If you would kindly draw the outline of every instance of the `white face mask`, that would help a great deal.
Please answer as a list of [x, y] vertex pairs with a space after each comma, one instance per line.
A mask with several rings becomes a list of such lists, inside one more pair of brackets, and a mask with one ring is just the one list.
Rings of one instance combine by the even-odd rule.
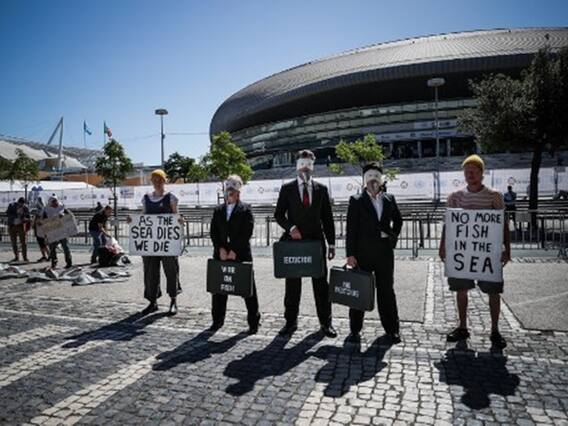
[[365, 172], [363, 176], [363, 180], [365, 185], [369, 184], [367, 183], [376, 181], [379, 187], [383, 184], [383, 180], [381, 172], [377, 170], [371, 169]]

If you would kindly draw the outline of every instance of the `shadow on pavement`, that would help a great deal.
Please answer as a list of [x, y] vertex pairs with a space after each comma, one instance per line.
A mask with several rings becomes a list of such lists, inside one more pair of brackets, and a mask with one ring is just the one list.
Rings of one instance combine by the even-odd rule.
[[310, 334], [294, 346], [284, 349], [289, 340], [285, 338], [276, 336], [265, 348], [246, 355], [240, 359], [232, 361], [228, 364], [224, 371], [224, 376], [239, 380], [238, 382], [230, 385], [226, 388], [226, 392], [232, 395], [238, 396], [243, 395], [251, 391], [254, 387], [257, 381], [267, 377], [282, 375], [299, 365], [314, 354], [308, 351], [323, 339], [323, 334], [319, 331]]
[[324, 396], [335, 397], [340, 397], [349, 391], [350, 387], [371, 379], [387, 365], [383, 360], [386, 353], [391, 347], [390, 339], [386, 336], [378, 337], [362, 354], [360, 342], [352, 343], [346, 338], [343, 347], [329, 346], [320, 347], [314, 355], [315, 356], [328, 361], [328, 363], [319, 370], [315, 377], [316, 382], [324, 383], [328, 384], [324, 392]]
[[153, 365], [153, 370], [164, 371], [185, 363], [195, 363], [208, 358], [213, 354], [219, 354], [224, 353], [233, 347], [241, 340], [248, 336], [247, 332], [242, 332], [220, 342], [210, 342], [208, 339], [214, 334], [206, 329], [191, 339], [185, 342], [173, 350], [161, 353], [156, 358], [160, 361]]
[[451, 385], [457, 385], [464, 388], [464, 393], [460, 400], [471, 409], [482, 409], [490, 406], [490, 394], [506, 396], [514, 395], [520, 381], [518, 375], [509, 373], [506, 365], [507, 359], [498, 353], [492, 352], [478, 353], [470, 349], [462, 349], [458, 347], [448, 350], [440, 361], [434, 364], [440, 373], [439, 381]]

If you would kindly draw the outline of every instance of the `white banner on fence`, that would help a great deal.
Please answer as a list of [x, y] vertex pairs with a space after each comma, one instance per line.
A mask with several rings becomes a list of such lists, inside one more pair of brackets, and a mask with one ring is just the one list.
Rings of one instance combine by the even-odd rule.
[[445, 246], [446, 252], [445, 273], [447, 277], [497, 282], [503, 282], [501, 258], [503, 239], [504, 217], [504, 210], [481, 210], [447, 209], [445, 215]]
[[282, 182], [279, 178], [274, 180], [267, 180], [251, 181], [242, 187], [241, 197], [248, 203], [259, 204], [272, 204], [276, 203]]
[[434, 198], [434, 182], [432, 173], [417, 173], [413, 174], [399, 174], [394, 181], [387, 181], [387, 192], [392, 193], [398, 199], [413, 199]]
[[[511, 185], [519, 198], [521, 199], [528, 195], [528, 190], [530, 179], [530, 169], [504, 169], [500, 170], [492, 170], [492, 186], [501, 192], [505, 192], [508, 185]], [[555, 174], [553, 168], [541, 168], [539, 172], [539, 182], [538, 187], [540, 196], [551, 195], [555, 195]]]
[[129, 250], [131, 255], [152, 256], [180, 256], [183, 250], [183, 227], [179, 220], [180, 216], [176, 214], [154, 214], [150, 215], [135, 215], [131, 216], [132, 221], [129, 226]]
[[37, 225], [37, 235], [46, 239], [48, 243], [53, 243], [75, 235], [78, 233], [78, 228], [73, 214], [69, 213], [61, 216], [38, 220]]

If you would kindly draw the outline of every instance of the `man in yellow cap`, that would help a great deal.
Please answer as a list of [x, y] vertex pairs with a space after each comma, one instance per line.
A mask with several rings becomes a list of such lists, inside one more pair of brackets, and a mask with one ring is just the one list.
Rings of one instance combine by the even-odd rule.
[[[463, 161], [462, 166], [467, 187], [451, 193], [447, 198], [447, 208], [480, 209], [490, 209], [503, 210], [505, 206], [502, 194], [483, 185], [484, 169], [484, 161], [477, 155], [471, 155]], [[465, 340], [470, 336], [467, 326], [468, 291], [476, 286], [474, 280], [455, 278], [448, 277], [449, 290], [457, 292], [457, 298], [459, 325], [447, 335], [447, 341], [454, 342]], [[492, 328], [490, 338], [493, 346], [501, 349], [506, 346], [506, 342], [499, 332], [498, 325], [500, 310], [500, 295], [503, 291], [503, 282], [498, 283], [480, 281], [476, 283], [482, 292], [488, 294]], [[504, 249], [501, 259], [504, 266], [511, 258], [508, 227], [504, 227]], [[445, 233], [444, 231], [440, 242], [439, 255], [443, 262], [446, 258], [445, 247]]]

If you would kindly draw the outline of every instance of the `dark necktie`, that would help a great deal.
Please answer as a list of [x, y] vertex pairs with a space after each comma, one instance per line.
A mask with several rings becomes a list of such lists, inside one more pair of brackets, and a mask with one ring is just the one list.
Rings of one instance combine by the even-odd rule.
[[303, 204], [305, 207], [309, 207], [310, 205], [310, 201], [309, 196], [308, 187], [307, 183], [304, 183], [303, 186]]

